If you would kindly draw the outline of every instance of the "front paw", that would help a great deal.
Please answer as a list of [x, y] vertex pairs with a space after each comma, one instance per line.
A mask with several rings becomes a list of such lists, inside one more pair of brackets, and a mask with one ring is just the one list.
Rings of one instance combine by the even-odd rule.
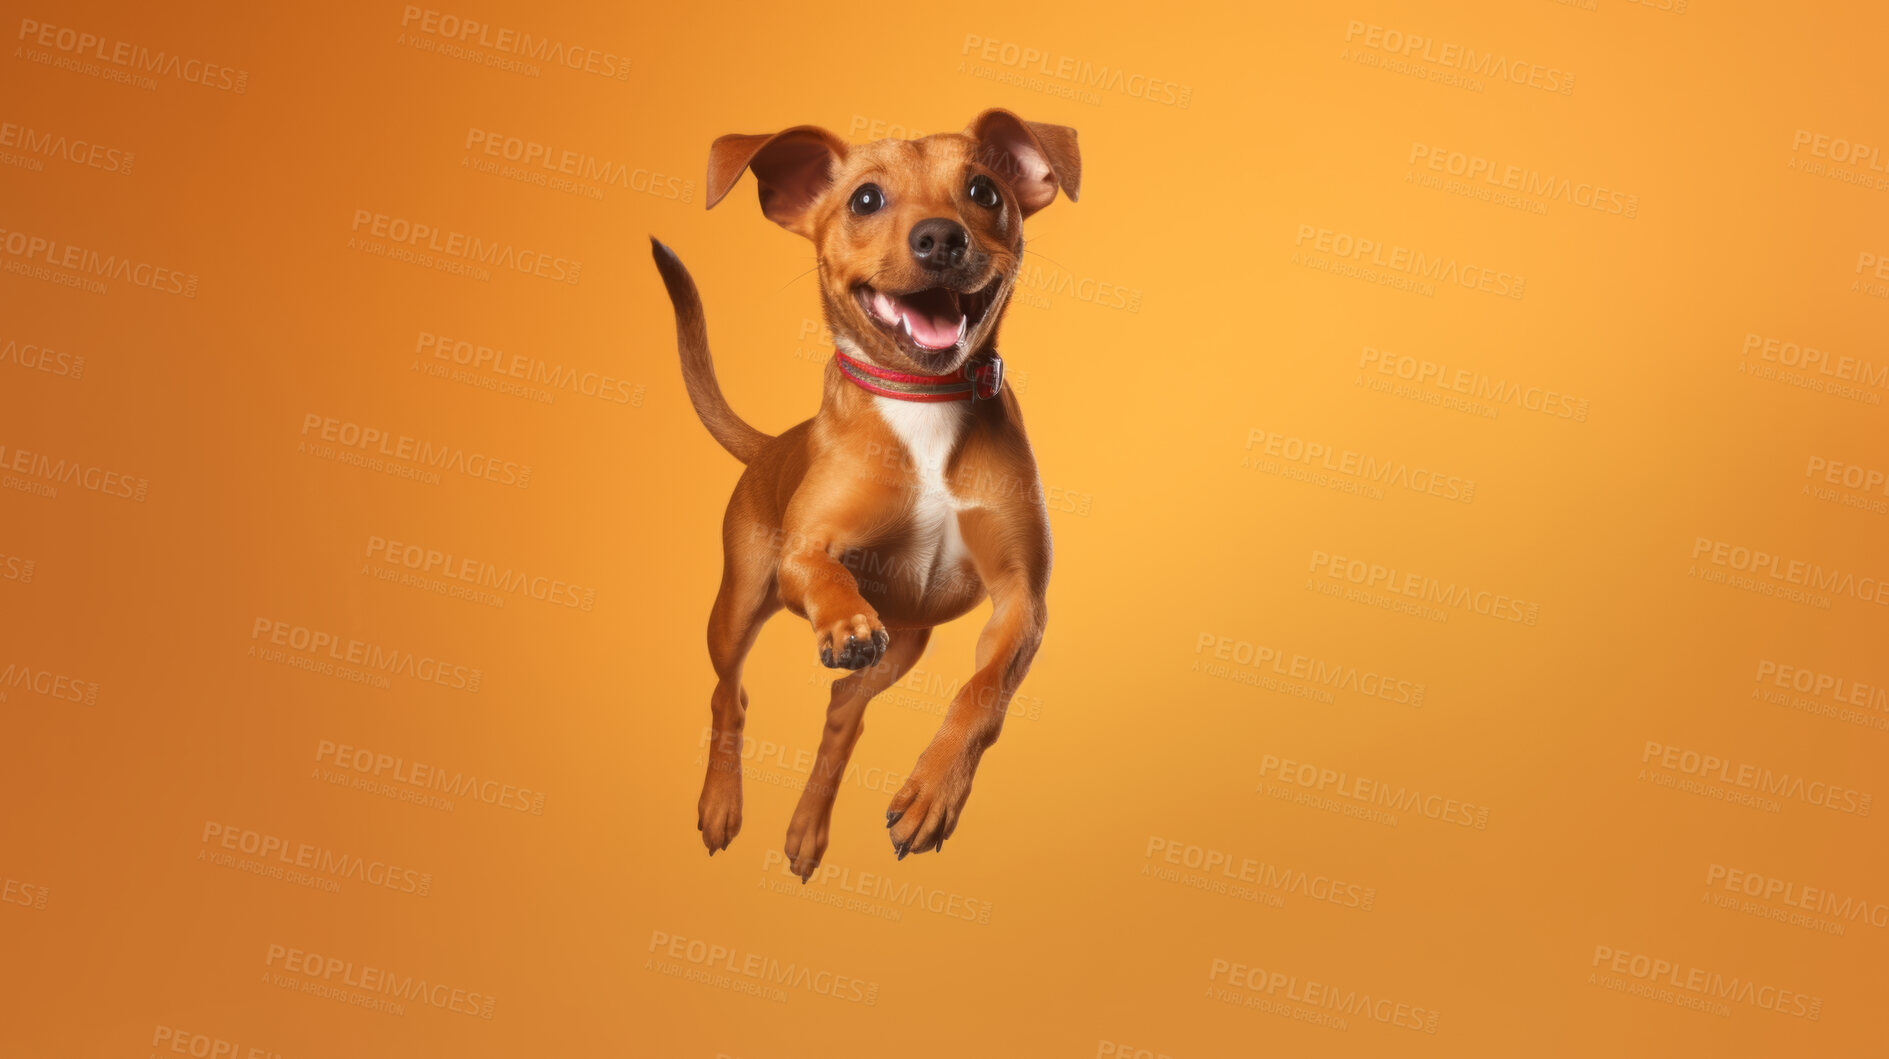
[[944, 840], [954, 832], [970, 792], [976, 764], [962, 753], [932, 748], [922, 755], [908, 780], [892, 800], [887, 810], [887, 826], [892, 845], [901, 861], [908, 853], [942, 850]]
[[876, 665], [882, 657], [889, 643], [889, 634], [874, 614], [856, 614], [847, 620], [834, 623], [816, 632], [816, 644], [821, 661], [826, 667], [857, 670]]

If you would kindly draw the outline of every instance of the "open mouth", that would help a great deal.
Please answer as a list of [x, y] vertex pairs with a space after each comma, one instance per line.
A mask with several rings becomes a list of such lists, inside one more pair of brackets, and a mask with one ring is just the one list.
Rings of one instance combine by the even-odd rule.
[[862, 284], [853, 289], [861, 307], [874, 322], [916, 351], [934, 353], [957, 349], [985, 317], [1001, 285], [1000, 274], [979, 291], [967, 292], [945, 287], [934, 287], [903, 294], [894, 294]]

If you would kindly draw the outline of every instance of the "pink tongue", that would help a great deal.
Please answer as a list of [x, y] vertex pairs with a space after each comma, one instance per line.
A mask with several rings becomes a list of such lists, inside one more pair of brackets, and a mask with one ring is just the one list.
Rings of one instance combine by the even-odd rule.
[[945, 349], [955, 345], [958, 339], [961, 315], [953, 314], [948, 317], [924, 313], [907, 304], [900, 306], [909, 324], [911, 334], [920, 345], [933, 349]]
[[887, 324], [898, 327], [903, 319], [909, 326], [910, 334], [919, 345], [932, 349], [948, 349], [958, 342], [963, 316], [952, 312], [936, 313], [927, 311], [905, 300], [894, 298], [882, 292], [874, 292], [871, 307], [874, 315]]

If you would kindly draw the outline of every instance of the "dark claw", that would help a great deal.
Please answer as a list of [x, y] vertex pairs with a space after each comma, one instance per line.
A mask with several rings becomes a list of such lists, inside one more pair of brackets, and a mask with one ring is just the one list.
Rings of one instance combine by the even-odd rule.
[[821, 663], [830, 668], [841, 668], [849, 670], [865, 669], [878, 664], [889, 643], [889, 634], [884, 630], [876, 630], [867, 638], [863, 639], [849, 634], [836, 651], [832, 645], [821, 649]]
[[897, 860], [902, 861], [908, 853], [910, 849], [910, 840], [897, 846]]
[[902, 817], [904, 811], [888, 811], [886, 828], [891, 829]]

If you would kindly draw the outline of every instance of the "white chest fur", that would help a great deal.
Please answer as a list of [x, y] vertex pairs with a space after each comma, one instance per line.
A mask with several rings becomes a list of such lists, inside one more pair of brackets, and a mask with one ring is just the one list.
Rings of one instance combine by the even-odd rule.
[[910, 402], [875, 395], [874, 406], [904, 447], [902, 469], [911, 476], [913, 545], [917, 553], [911, 556], [911, 566], [922, 588], [941, 574], [950, 576], [967, 557], [956, 513], [969, 506], [951, 491], [945, 478], [949, 460], [970, 417], [968, 402]]

